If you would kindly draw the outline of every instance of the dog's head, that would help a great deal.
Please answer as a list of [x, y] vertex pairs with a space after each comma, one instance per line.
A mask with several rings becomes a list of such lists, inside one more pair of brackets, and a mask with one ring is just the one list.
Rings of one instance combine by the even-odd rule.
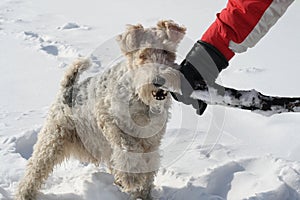
[[132, 83], [135, 88], [136, 94], [143, 103], [150, 106], [150, 109], [155, 112], [161, 112], [167, 104], [171, 101], [169, 92], [163, 88], [168, 88], [168, 90], [179, 91], [180, 87], [180, 77], [178, 69], [178, 65], [175, 64], [177, 46], [184, 36], [186, 30], [184, 27], [180, 26], [172, 21], [159, 21], [156, 27], [150, 28], [145, 28], [141, 25], [128, 25], [126, 32], [118, 36], [117, 39], [121, 49], [127, 59], [129, 71], [133, 74]]

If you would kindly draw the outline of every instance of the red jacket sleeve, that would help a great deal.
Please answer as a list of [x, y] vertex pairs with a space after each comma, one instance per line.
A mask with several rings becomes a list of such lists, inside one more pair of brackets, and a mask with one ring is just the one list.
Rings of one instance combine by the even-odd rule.
[[225, 9], [218, 13], [215, 21], [202, 36], [201, 40], [214, 46], [225, 56], [228, 61], [233, 57], [235, 53], [240, 53], [246, 51], [248, 47], [253, 47], [268, 31], [285, 12], [288, 7], [295, 0], [229, 0]]

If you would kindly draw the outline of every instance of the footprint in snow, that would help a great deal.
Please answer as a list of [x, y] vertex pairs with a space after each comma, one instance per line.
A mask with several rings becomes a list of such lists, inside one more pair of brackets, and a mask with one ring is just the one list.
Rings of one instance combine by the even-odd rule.
[[38, 129], [35, 129], [27, 131], [19, 137], [15, 139], [15, 152], [20, 154], [23, 158], [28, 159], [31, 157], [33, 151], [33, 147], [37, 140], [37, 135], [41, 128], [36, 128]]
[[248, 67], [244, 68], [239, 68], [237, 71], [237, 72], [242, 73], [254, 73], [252, 74], [264, 72], [265, 70], [264, 68], [254, 67]]
[[59, 54], [59, 50], [58, 50], [57, 46], [52, 45], [48, 45], [46, 46], [42, 46], [41, 49], [42, 50], [46, 52], [48, 54], [56, 56]]
[[207, 176], [207, 185], [206, 192], [210, 193], [211, 194], [216, 194], [221, 197], [225, 199], [227, 198], [227, 195], [231, 188], [231, 183], [233, 179], [236, 172], [240, 172], [245, 170], [239, 163], [235, 162], [231, 162], [224, 165], [218, 167], [212, 170]]
[[57, 56], [65, 58], [76, 58], [80, 56], [80, 55], [76, 49], [70, 45], [63, 42], [57, 41], [53, 41], [51, 36], [43, 35], [30, 31], [23, 31], [21, 35], [24, 39], [24, 40], [28, 41], [30, 46], [31, 45], [38, 46], [39, 50], [42, 52], [52, 56]]
[[31, 31], [25, 31], [23, 32], [25, 36], [31, 37], [33, 38], [37, 38], [40, 36], [38, 34]]

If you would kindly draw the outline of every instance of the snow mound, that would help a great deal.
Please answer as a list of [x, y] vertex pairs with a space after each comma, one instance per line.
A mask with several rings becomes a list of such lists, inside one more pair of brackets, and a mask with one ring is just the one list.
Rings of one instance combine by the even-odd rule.
[[120, 191], [120, 189], [115, 185], [114, 184], [114, 179], [112, 175], [105, 173], [93, 173], [91, 177], [91, 180], [85, 182], [84, 185], [84, 193], [85, 199], [103, 199], [115, 200], [126, 199], [130, 196]]
[[61, 27], [58, 27], [58, 29], [63, 29], [61, 30], [70, 29], [75, 29], [81, 27], [76, 23], [74, 23], [70, 22], [65, 24]]
[[69, 22], [67, 23], [62, 26], [57, 28], [57, 29], [61, 30], [65, 30], [78, 29], [86, 30], [90, 30], [91, 28], [85, 25], [81, 26], [76, 23], [73, 22]]

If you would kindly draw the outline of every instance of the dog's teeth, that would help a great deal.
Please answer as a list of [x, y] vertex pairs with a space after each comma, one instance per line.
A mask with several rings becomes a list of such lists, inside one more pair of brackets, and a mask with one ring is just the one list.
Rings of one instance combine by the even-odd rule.
[[156, 100], [164, 100], [166, 98], [163, 96], [160, 96], [156, 97]]

